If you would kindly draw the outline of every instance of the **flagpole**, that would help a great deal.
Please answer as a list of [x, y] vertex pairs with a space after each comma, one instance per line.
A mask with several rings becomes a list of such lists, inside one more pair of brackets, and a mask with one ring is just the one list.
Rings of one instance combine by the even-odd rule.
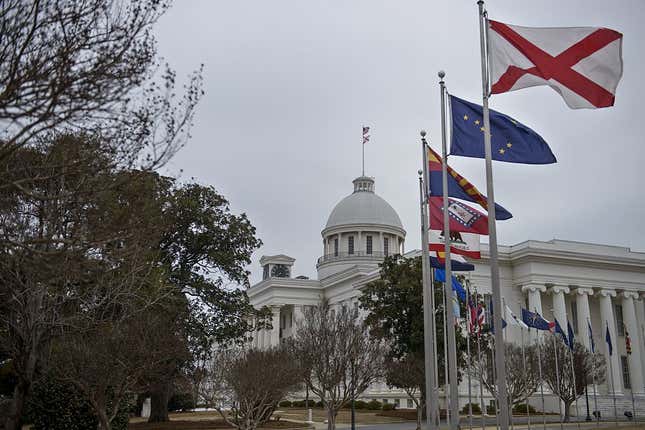
[[542, 372], [542, 368], [541, 364], [542, 360], [541, 349], [541, 338], [536, 328], [536, 338], [538, 349], [538, 367], [540, 383], [541, 402], [542, 406], [543, 426], [543, 430], [546, 430], [546, 415], [545, 409], [544, 386], [544, 382]]
[[[440, 81], [441, 121], [442, 147], [442, 159], [443, 211], [444, 228], [445, 274], [444, 290], [446, 293], [446, 302], [452, 306], [454, 299], [454, 294], [452, 286], [452, 274], [450, 248], [451, 244], [449, 223], [448, 206], [448, 185], [447, 158], [445, 96], [446, 92], [445, 83], [443, 79], [446, 73], [441, 70], [438, 74]], [[450, 387], [451, 429], [457, 430], [459, 426], [459, 411], [457, 365], [456, 342], [455, 330], [456, 324], [454, 312], [447, 312], [448, 326], [445, 330], [447, 334], [448, 342], [448, 354], [451, 365], [448, 366], [449, 372]]]
[[432, 280], [428, 242], [428, 228], [427, 197], [429, 186], [426, 133], [425, 131], [421, 131], [421, 140], [423, 167], [423, 179], [420, 178], [420, 197], [422, 240], [422, 268], [424, 320], [424, 361], [426, 398], [426, 428], [430, 430], [437, 430], [437, 411], [438, 401], [436, 388], [436, 348], [433, 343], [433, 338], [436, 334]]
[[[612, 356], [612, 352], [610, 352], [609, 357], [610, 372], [611, 378], [612, 394], [614, 411], [615, 425], [618, 426], [618, 417], [616, 403], [616, 397], [614, 381], [613, 372], [613, 368], [611, 356]], [[606, 320], [606, 334], [608, 331], [608, 323]]]
[[595, 350], [592, 332], [591, 332], [590, 328], [591, 326], [589, 317], [587, 318], [588, 328], [590, 343], [592, 347], [592, 376], [593, 388], [594, 408], [594, 416], [596, 419], [596, 426], [599, 426], [600, 417], [595, 415], [598, 410], [597, 399], [596, 380], [595, 359]]
[[[525, 348], [524, 340], [524, 336], [523, 332], [524, 328], [520, 325], [521, 337], [521, 345], [522, 355], [523, 365], [526, 370]], [[525, 400], [527, 419], [528, 430], [531, 430], [531, 424], [529, 408], [529, 396], [527, 395]]]
[[[511, 429], [514, 430], [513, 414], [511, 402], [511, 400], [509, 397], [508, 403], [509, 407], [510, 425]], [[506, 315], [506, 305], [505, 300], [502, 296], [502, 308], [504, 313], [503, 314], [508, 320], [508, 315]], [[504, 347], [506, 347], [506, 334], [503, 322], [502, 323], [502, 334], [504, 342]], [[505, 321], [504, 317], [502, 320]], [[505, 366], [506, 368], [506, 364], [505, 362]]]
[[364, 163], [364, 157], [365, 139], [365, 134], [363, 134], [362, 139], [362, 176], [365, 176]]
[[[488, 101], [489, 91], [488, 85], [489, 81], [487, 58], [488, 58], [486, 33], [487, 29], [487, 20], [483, 0], [479, 0], [477, 3], [479, 10], [480, 44], [481, 58], [484, 135], [485, 161], [486, 167], [488, 219], [489, 227], [489, 255], [494, 313], [494, 323], [497, 327], [501, 327], [501, 295], [498, 262], [498, 256], [496, 226], [496, 216], [493, 183], [490, 120]], [[501, 330], [494, 334], [498, 341], [495, 342], [496, 354], [497, 381], [501, 420], [501, 430], [508, 430], [508, 422], [509, 414], [506, 389], [505, 354]]]
[[468, 369], [467, 373], [468, 377], [468, 400], [469, 422], [469, 430], [472, 430], [473, 423], [472, 410], [472, 398], [471, 377], [471, 373], [472, 369], [471, 362], [470, 337], [471, 318], [470, 305], [470, 286], [469, 284], [467, 289], [466, 287], [466, 304], [467, 308], [466, 317], [467, 349]]
[[[561, 387], [560, 382], [559, 367], [557, 350], [557, 346], [555, 336], [555, 332], [552, 336], [554, 351], [555, 366], [556, 374], [556, 384], [559, 394]], [[563, 430], [562, 402], [558, 396], [558, 402], [560, 418], [560, 429]]]
[[444, 360], [444, 395], [446, 410], [446, 419], [449, 429], [451, 422], [450, 405], [450, 401], [448, 389], [449, 382], [448, 369], [447, 327], [446, 316], [447, 300], [445, 288], [444, 288], [442, 296], [443, 304], [443, 324]]
[[[480, 399], [481, 403], [481, 422], [482, 430], [485, 430], [485, 416], [487, 415], [487, 411], [483, 395], [483, 371], [479, 371], [479, 376]], [[478, 328], [477, 333], [477, 346], [478, 362], [481, 370], [482, 369], [481, 346], [481, 326], [478, 320], [477, 325]], [[477, 313], [479, 314], [479, 308], [480, 304], [477, 301]], [[479, 318], [479, 315], [476, 317]], [[476, 298], [477, 300], [477, 293]]]
[[[573, 358], [573, 349], [574, 347], [572, 338], [568, 340], [571, 346], [570, 351], [570, 360], [572, 377], [574, 396], [575, 400], [576, 412], [576, 420], [578, 429], [580, 429], [579, 410], [578, 400], [578, 396], [576, 382], [576, 376]], [[566, 324], [569, 324], [568, 320]]]

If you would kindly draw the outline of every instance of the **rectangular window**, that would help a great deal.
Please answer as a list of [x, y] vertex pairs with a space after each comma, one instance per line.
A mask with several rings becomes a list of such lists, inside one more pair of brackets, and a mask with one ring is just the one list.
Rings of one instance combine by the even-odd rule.
[[631, 388], [629, 369], [628, 363], [627, 356], [621, 356], [621, 365], [622, 369], [623, 381], [624, 388], [629, 389]]
[[349, 236], [348, 239], [348, 254], [353, 255], [354, 253], [354, 236]]
[[410, 409], [414, 408], [414, 404], [412, 399], [407, 399], [407, 408]]
[[339, 251], [339, 243], [337, 238], [335, 239], [334, 240], [334, 256], [336, 256], [337, 258]]
[[400, 406], [400, 399], [395, 399], [394, 402], [396, 408], [399, 408]]
[[383, 404], [387, 404], [389, 403], [389, 399], [385, 398], [383, 400]]
[[372, 247], [372, 236], [368, 236], [370, 235], [366, 236], [366, 254], [371, 255], [372, 253], [373, 248]]
[[573, 329], [575, 334], [578, 334], [578, 329], [579, 331], [578, 325], [578, 321], [577, 317], [578, 313], [577, 308], [577, 303], [575, 300], [571, 301], [571, 321]]
[[387, 257], [389, 254], [389, 240], [388, 238], [384, 238], [383, 248], [384, 254]]
[[263, 279], [268, 279], [269, 277], [269, 266], [268, 264], [264, 266], [263, 275]]
[[618, 336], [624, 336], [624, 328], [623, 313], [622, 306], [620, 305], [615, 305], [616, 325], [617, 332]]

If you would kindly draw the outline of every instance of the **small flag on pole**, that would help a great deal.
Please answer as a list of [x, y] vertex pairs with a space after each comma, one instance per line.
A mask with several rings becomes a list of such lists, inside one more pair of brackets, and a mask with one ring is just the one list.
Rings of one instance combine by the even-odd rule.
[[574, 334], [572, 326], [570, 322], [568, 321], [567, 321], [568, 341], [569, 339], [568, 345], [571, 351], [572, 350], [573, 352], [574, 348]]
[[370, 137], [369, 135], [370, 127], [363, 126], [362, 129], [363, 144], [365, 144], [369, 142]]
[[553, 333], [556, 335], [560, 335], [562, 340], [565, 344], [565, 345], [569, 346], [569, 342], [565, 333], [558, 321], [559, 320], [555, 319], [555, 325]]
[[591, 349], [591, 353], [595, 353], [595, 343], [594, 341], [592, 328], [590, 322], [591, 321], [587, 321], [588, 325], [588, 331]]
[[[466, 291], [464, 288], [454, 275], [452, 277], [452, 288], [455, 292], [457, 296], [462, 302], [466, 302]], [[435, 281], [446, 283], [445, 270], [436, 268], [435, 271]]]
[[613, 347], [610, 333], [609, 328], [607, 323], [606, 332], [606, 334], [605, 339], [607, 344], [609, 355], [612, 356], [613, 354]]
[[[469, 258], [476, 259], [480, 259], [481, 258], [479, 234], [463, 233], [450, 231], [450, 252], [455, 254], [462, 255]], [[430, 251], [445, 251], [445, 238], [442, 230], [429, 230], [429, 247]]]
[[[474, 233], [479, 234], [488, 235], [488, 216], [465, 204], [453, 199], [449, 199], [448, 208], [450, 232]], [[430, 218], [430, 228], [437, 230], [443, 229], [443, 197], [433, 196], [429, 198]]]
[[527, 309], [522, 308], [521, 312], [522, 314], [522, 321], [529, 327], [534, 328], [538, 330], [549, 331], [553, 331], [555, 324], [543, 318], [539, 313], [535, 312], [528, 311]]
[[[474, 271], [474, 265], [467, 263], [465, 259], [459, 255], [451, 255], [451, 269], [453, 272], [458, 271]], [[431, 267], [434, 268], [445, 269], [445, 253], [442, 249], [441, 251], [430, 251], [430, 259]]]
[[533, 86], [548, 85], [560, 94], [569, 108], [599, 108], [613, 106], [616, 90], [623, 73], [622, 48], [622, 34], [611, 29], [594, 27], [533, 28], [506, 24], [488, 19], [489, 30], [488, 34], [491, 83], [491, 93], [496, 94]]
[[[541, 136], [528, 127], [506, 115], [491, 109], [490, 116], [492, 159], [498, 161], [528, 164], [547, 164], [556, 163], [556, 159], [548, 145]], [[452, 115], [451, 155], [479, 158], [485, 158], [484, 145], [483, 108], [479, 105], [450, 95], [450, 103]]]
[[[487, 198], [476, 189], [474, 185], [460, 175], [448, 165], [448, 196], [476, 203], [487, 210]], [[430, 194], [436, 196], [443, 196], [442, 173], [442, 164], [441, 157], [428, 146], [429, 182]], [[511, 218], [513, 215], [500, 205], [495, 203], [496, 219], [503, 220]]]
[[518, 326], [524, 329], [528, 329], [528, 326], [515, 315], [508, 305], [505, 305], [506, 316], [508, 321], [512, 325]]

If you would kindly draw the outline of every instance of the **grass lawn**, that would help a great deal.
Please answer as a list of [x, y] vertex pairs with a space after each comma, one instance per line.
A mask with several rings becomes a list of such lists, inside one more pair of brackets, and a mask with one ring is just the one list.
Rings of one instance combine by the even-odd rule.
[[[147, 423], [145, 418], [131, 418], [128, 428], [130, 430], [204, 430], [231, 429], [221, 418], [219, 414], [215, 412], [191, 412], [187, 413], [172, 413], [168, 415], [171, 421], [163, 423]], [[303, 424], [286, 421], [272, 421], [259, 428], [264, 429], [305, 429], [309, 427]]]
[[[356, 410], [356, 422], [360, 424], [394, 423], [408, 421], [399, 417], [378, 416], [383, 411], [377, 410]], [[273, 415], [278, 415], [286, 419], [302, 421], [306, 420], [307, 413], [305, 408], [279, 408]], [[343, 409], [338, 412], [337, 423], [351, 423], [351, 409]], [[326, 418], [326, 410], [321, 408], [313, 408], [313, 422], [323, 422]]]

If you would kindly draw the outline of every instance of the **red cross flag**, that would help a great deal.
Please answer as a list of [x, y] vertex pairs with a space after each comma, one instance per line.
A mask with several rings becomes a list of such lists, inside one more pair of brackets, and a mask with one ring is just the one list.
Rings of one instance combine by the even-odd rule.
[[489, 31], [491, 90], [494, 94], [507, 92], [533, 86], [548, 85], [558, 92], [570, 108], [595, 108], [608, 107], [614, 104], [615, 92], [622, 74], [622, 34], [611, 29], [588, 27], [540, 28], [522, 27], [489, 20]]

